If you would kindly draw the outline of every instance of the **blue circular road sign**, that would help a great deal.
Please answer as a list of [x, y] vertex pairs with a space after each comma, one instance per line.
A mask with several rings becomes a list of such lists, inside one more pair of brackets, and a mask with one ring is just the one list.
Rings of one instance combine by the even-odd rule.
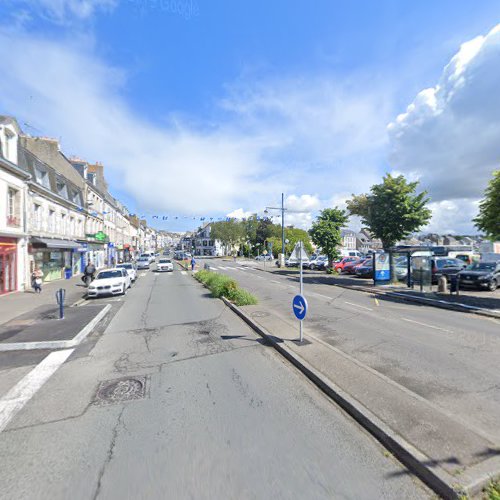
[[307, 301], [305, 297], [299, 294], [293, 298], [292, 307], [294, 313], [298, 320], [303, 320], [307, 314], [307, 310], [308, 306]]

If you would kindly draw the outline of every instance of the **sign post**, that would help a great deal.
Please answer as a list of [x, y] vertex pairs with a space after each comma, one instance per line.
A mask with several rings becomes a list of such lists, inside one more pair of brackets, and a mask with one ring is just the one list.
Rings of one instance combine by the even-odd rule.
[[303, 320], [307, 314], [308, 304], [306, 299], [303, 294], [303, 253], [304, 255], [303, 244], [301, 240], [295, 247], [292, 255], [297, 255], [297, 251], [299, 255], [298, 259], [300, 268], [299, 275], [300, 289], [300, 293], [293, 298], [292, 307], [294, 314], [299, 321], [300, 335], [300, 342], [304, 341], [303, 340]]

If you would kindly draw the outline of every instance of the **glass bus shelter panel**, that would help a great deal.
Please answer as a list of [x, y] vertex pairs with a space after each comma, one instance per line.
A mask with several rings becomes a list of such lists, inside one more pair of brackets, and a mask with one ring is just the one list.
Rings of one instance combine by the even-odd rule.
[[411, 273], [411, 282], [415, 289], [425, 292], [432, 292], [432, 251], [418, 251], [411, 255], [411, 265], [410, 269]]
[[407, 252], [392, 252], [391, 267], [391, 272], [392, 280], [393, 284], [398, 285], [408, 285], [408, 272], [410, 261], [411, 263], [410, 254]]

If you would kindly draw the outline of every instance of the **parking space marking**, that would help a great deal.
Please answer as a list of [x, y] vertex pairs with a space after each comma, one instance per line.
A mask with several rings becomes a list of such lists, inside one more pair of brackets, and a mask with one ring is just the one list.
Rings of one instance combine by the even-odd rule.
[[446, 332], [449, 333], [453, 333], [453, 332], [447, 329], [446, 329], [432, 325], [431, 325], [414, 320], [406, 318], [401, 318], [402, 320], [422, 326], [433, 329]]
[[364, 309], [369, 311], [373, 311], [373, 309], [368, 307], [363, 306], [358, 304], [356, 304], [346, 301], [344, 301], [344, 303], [352, 306]]
[[32, 370], [11, 389], [0, 401], [0, 433], [3, 431], [10, 421], [25, 405], [44, 384], [67, 359], [73, 353], [74, 349], [66, 349], [68, 350], [57, 351], [50, 354], [46, 357]]

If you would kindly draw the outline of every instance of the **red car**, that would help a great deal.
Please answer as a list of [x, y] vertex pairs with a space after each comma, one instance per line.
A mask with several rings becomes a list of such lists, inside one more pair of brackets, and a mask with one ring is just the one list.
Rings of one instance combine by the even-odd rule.
[[343, 272], [349, 274], [355, 274], [356, 272], [356, 268], [366, 263], [372, 259], [368, 258], [360, 258], [355, 261], [348, 263], [344, 265]]
[[340, 261], [333, 264], [335, 270], [337, 271], [341, 271], [343, 270], [345, 265], [354, 261], [359, 260], [355, 257], [345, 257], [340, 260]]

